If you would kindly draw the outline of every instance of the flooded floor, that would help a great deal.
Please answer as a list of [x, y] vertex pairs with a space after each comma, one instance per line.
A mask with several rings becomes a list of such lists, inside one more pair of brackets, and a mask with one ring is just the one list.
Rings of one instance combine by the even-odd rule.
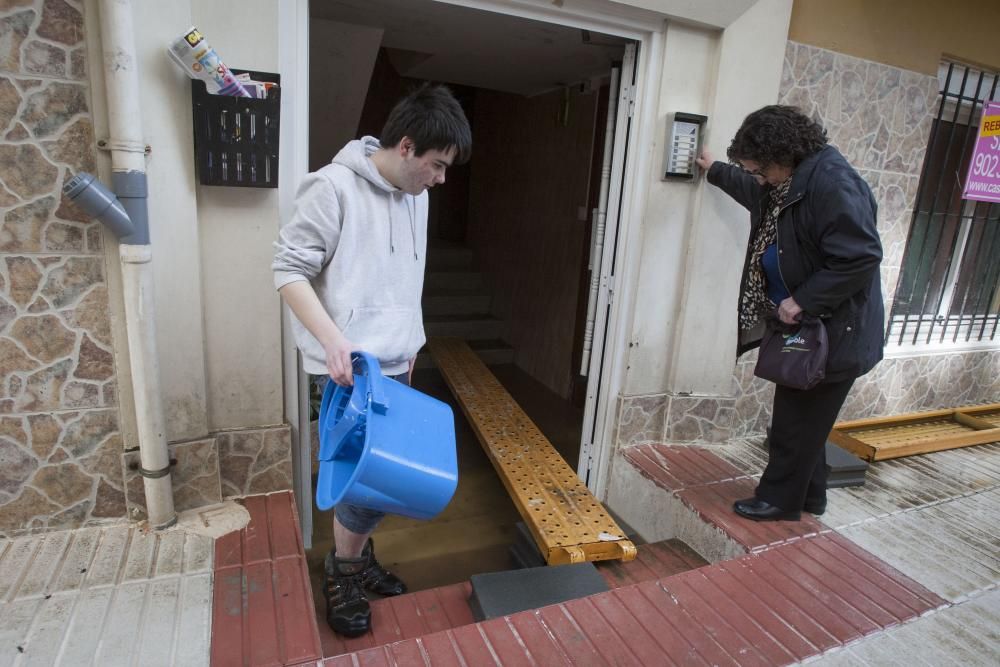
[[[439, 372], [435, 369], [415, 371], [413, 387], [450, 404], [455, 414], [460, 484], [451, 502], [439, 516], [429, 522], [389, 515], [374, 533], [375, 551], [380, 562], [402, 578], [412, 592], [465, 581], [473, 574], [513, 568], [508, 549], [515, 540], [515, 526], [520, 516]], [[512, 365], [490, 367], [498, 379], [574, 469], [579, 448], [582, 412]], [[313, 547], [307, 555], [314, 596], [321, 619], [324, 605], [322, 593], [323, 561], [332, 544], [332, 513], [314, 510]]]

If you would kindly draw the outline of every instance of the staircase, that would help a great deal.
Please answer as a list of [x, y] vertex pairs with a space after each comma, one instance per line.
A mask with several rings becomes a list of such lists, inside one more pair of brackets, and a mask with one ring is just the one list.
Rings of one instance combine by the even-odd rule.
[[[505, 342], [506, 323], [490, 314], [492, 296], [484, 286], [481, 273], [477, 270], [475, 254], [470, 248], [452, 242], [433, 240], [428, 243], [427, 267], [422, 304], [426, 336], [452, 336], [464, 339], [486, 365], [513, 364], [513, 348]], [[417, 357], [416, 368], [433, 368], [435, 363], [425, 349]]]

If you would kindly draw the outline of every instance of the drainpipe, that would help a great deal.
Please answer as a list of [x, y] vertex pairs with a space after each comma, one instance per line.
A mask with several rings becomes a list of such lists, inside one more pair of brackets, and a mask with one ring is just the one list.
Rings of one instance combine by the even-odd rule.
[[[119, 200], [106, 202], [104, 214], [98, 216], [119, 238], [127, 338], [129, 350], [142, 475], [149, 523], [155, 529], [167, 528], [176, 522], [163, 411], [156, 340], [152, 264], [147, 208], [147, 187], [145, 169], [145, 144], [143, 140], [139, 100], [140, 94], [130, 0], [100, 0], [100, 11], [105, 81], [109, 123], [109, 148], [111, 153], [113, 190]], [[67, 194], [85, 208], [99, 184], [86, 174], [79, 174], [66, 185]], [[124, 210], [125, 222], [120, 214]]]

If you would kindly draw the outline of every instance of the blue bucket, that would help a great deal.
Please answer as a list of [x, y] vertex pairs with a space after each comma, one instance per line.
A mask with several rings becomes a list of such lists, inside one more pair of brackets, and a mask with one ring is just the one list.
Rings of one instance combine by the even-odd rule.
[[450, 406], [382, 375], [377, 359], [365, 352], [352, 353], [354, 373], [354, 387], [342, 387], [331, 381], [326, 384], [319, 415], [319, 472], [316, 494], [317, 507], [326, 510], [341, 502], [418, 519], [431, 519], [443, 510], [453, 495], [457, 485], [457, 463], [454, 417]]

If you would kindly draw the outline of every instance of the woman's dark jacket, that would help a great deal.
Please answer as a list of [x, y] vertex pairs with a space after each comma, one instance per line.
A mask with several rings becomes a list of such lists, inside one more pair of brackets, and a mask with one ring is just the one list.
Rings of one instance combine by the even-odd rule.
[[[799, 164], [793, 172], [791, 185], [777, 222], [777, 242], [780, 273], [795, 301], [806, 313], [823, 318], [828, 330], [829, 346], [826, 381], [833, 382], [861, 376], [873, 368], [883, 356], [884, 309], [879, 274], [882, 250], [876, 226], [877, 207], [868, 185], [835, 148], [829, 145]], [[760, 227], [770, 186], [760, 186], [753, 177], [739, 167], [716, 161], [706, 177], [751, 212], [751, 241]], [[753, 331], [740, 333], [738, 355], [758, 347], [764, 326], [758, 325]], [[752, 243], [749, 242], [741, 282], [741, 295], [746, 286]]]

